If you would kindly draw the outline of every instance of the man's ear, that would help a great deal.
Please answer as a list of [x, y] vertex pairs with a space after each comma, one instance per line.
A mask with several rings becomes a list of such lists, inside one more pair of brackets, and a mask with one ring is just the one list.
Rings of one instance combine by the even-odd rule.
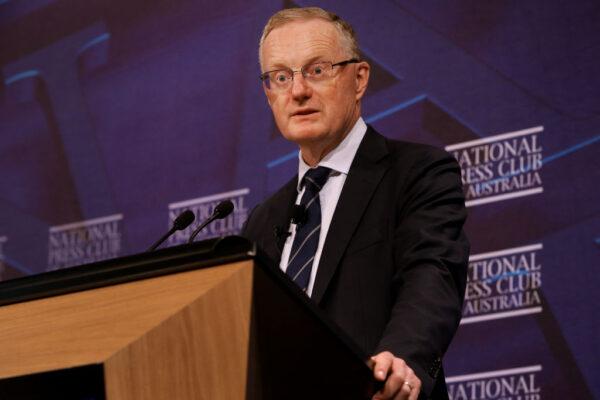
[[365, 61], [360, 61], [356, 66], [356, 76], [355, 74], [356, 82], [356, 100], [360, 100], [363, 96], [367, 88], [370, 74], [370, 65]]
[[263, 83], [263, 90], [267, 99], [267, 101], [270, 107], [272, 107], [272, 101], [268, 91], [264, 85]]
[[269, 107], [273, 108], [273, 101], [271, 100], [271, 96], [269, 96], [268, 92], [267, 94], [267, 89], [265, 89], [265, 96], [267, 96], [267, 103], [269, 103]]

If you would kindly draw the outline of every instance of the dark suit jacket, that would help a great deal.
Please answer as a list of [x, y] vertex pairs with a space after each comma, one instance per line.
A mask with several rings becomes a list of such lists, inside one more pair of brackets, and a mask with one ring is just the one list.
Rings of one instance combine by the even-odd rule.
[[[441, 360], [459, 324], [466, 279], [469, 245], [462, 229], [466, 216], [459, 166], [452, 156], [441, 150], [429, 146], [386, 139], [369, 127], [354, 159], [345, 183], [326, 238], [311, 297], [368, 355], [387, 350], [406, 361], [423, 383], [422, 398], [447, 399]], [[249, 217], [243, 235], [256, 242], [278, 265], [283, 245], [273, 233], [275, 228], [284, 229], [288, 227], [296, 197], [297, 176], [270, 198], [255, 208]]]

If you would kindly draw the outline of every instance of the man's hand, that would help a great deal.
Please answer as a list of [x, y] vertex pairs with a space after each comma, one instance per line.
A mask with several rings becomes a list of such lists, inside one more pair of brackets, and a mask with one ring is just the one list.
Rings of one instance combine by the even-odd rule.
[[382, 400], [386, 399], [401, 400], [417, 400], [421, 387], [421, 381], [403, 359], [395, 357], [392, 353], [385, 351], [373, 356], [370, 360], [369, 365], [372, 369], [376, 380], [385, 381], [384, 387], [374, 395], [372, 400]]

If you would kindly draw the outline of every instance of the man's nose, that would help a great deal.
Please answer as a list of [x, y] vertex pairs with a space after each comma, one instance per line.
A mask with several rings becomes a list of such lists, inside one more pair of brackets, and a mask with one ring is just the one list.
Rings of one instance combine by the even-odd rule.
[[312, 94], [312, 89], [305, 78], [302, 73], [298, 71], [298, 72], [294, 73], [294, 77], [291, 84], [291, 88], [292, 98], [300, 100], [310, 97]]

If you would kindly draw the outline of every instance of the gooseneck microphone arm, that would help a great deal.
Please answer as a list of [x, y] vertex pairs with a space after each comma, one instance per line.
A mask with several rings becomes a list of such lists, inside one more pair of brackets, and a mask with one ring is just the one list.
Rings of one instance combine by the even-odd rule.
[[192, 233], [189, 238], [188, 243], [192, 243], [197, 235], [201, 232], [200, 231], [215, 220], [224, 218], [230, 214], [233, 211], [234, 207], [233, 203], [229, 199], [218, 204], [215, 208], [211, 216], [198, 226]]
[[147, 251], [148, 252], [154, 251], [157, 247], [161, 245], [165, 240], [175, 232], [179, 230], [182, 230], [186, 228], [194, 221], [195, 217], [194, 212], [187, 210], [183, 212], [174, 220], [172, 228], [150, 247]]

